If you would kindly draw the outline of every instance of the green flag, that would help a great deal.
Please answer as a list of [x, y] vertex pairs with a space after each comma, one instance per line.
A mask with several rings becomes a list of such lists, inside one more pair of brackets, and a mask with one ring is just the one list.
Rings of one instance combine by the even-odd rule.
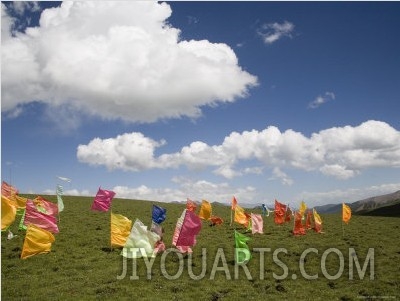
[[250, 239], [250, 238], [240, 233], [235, 230], [235, 255], [236, 263], [241, 264], [250, 260], [251, 256], [247, 243]]

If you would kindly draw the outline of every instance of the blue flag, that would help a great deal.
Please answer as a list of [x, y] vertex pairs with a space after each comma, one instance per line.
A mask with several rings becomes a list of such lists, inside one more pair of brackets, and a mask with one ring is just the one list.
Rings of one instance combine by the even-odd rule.
[[153, 205], [152, 218], [153, 222], [158, 223], [156, 224], [161, 224], [166, 218], [166, 209], [163, 208], [155, 205]]

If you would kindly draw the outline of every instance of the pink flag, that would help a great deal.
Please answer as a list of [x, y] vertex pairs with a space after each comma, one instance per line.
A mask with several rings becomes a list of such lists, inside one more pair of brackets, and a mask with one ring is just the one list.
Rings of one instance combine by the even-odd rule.
[[196, 242], [195, 238], [198, 233], [200, 232], [202, 225], [201, 219], [194, 213], [191, 211], [187, 210], [182, 225], [176, 244], [176, 246], [194, 246]]
[[252, 229], [252, 234], [258, 233], [263, 234], [263, 220], [261, 215], [259, 214], [255, 214], [251, 213]]
[[59, 230], [57, 225], [57, 221], [55, 217], [38, 211], [35, 205], [32, 200], [27, 200], [26, 205], [24, 224], [27, 226], [31, 224], [35, 225], [39, 227], [52, 233], [59, 233]]
[[58, 214], [58, 205], [47, 200], [40, 196], [37, 196], [33, 201], [36, 206], [40, 212], [42, 212], [48, 215], [50, 215], [56, 217]]
[[111, 205], [112, 200], [116, 193], [112, 191], [108, 190], [104, 190], [100, 188], [99, 189], [94, 200], [91, 208], [92, 210], [103, 211], [108, 211]]

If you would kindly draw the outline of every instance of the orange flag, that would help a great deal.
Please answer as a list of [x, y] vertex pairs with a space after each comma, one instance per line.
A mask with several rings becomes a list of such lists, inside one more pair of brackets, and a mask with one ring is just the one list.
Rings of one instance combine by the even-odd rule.
[[132, 225], [132, 221], [123, 215], [111, 213], [111, 246], [114, 247], [124, 247], [126, 243], [128, 237], [131, 231]]
[[343, 203], [342, 206], [342, 218], [343, 222], [345, 222], [347, 224], [351, 218], [351, 208], [347, 205]]
[[211, 222], [211, 226], [219, 225], [223, 223], [223, 219], [217, 216], [211, 216], [210, 220]]
[[276, 200], [275, 201], [275, 215], [274, 220], [275, 224], [283, 224], [285, 220], [286, 205], [285, 205], [281, 203]]
[[318, 233], [322, 233], [322, 220], [316, 210], [313, 207], [314, 224], [314, 230]]
[[243, 208], [238, 205], [235, 206], [234, 217], [234, 221], [246, 227], [248, 226], [249, 219], [245, 212]]
[[200, 211], [198, 216], [202, 219], [207, 220], [209, 220], [211, 216], [212, 209], [211, 205], [208, 201], [204, 200], [203, 199], [201, 206]]
[[21, 255], [21, 259], [25, 259], [34, 255], [50, 252], [52, 244], [55, 240], [54, 235], [50, 232], [34, 225], [30, 224], [27, 228], [27, 230], [25, 238]]

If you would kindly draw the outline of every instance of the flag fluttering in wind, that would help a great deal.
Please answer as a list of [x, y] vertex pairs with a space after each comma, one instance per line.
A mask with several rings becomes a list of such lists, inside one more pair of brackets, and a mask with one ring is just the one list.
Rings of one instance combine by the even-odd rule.
[[211, 204], [208, 201], [204, 200], [203, 199], [201, 206], [200, 211], [198, 216], [202, 219], [207, 220], [209, 220], [211, 216], [212, 210]]
[[202, 224], [200, 219], [194, 212], [186, 210], [185, 216], [180, 230], [179, 235], [176, 241], [176, 246], [194, 246], [196, 242], [196, 237], [200, 231], [202, 227]]
[[275, 212], [274, 210], [275, 215], [274, 220], [275, 224], [283, 224], [285, 221], [286, 205], [285, 205], [281, 203], [276, 200], [275, 201]]
[[233, 210], [234, 211], [236, 207], [236, 206], [238, 203], [235, 197], [234, 196], [231, 202], [231, 210]]
[[308, 230], [312, 228], [311, 226], [312, 220], [312, 212], [313, 211], [309, 210], [308, 209], [307, 214], [305, 226], [305, 229]]
[[68, 178], [59, 176], [57, 176], [57, 178], [63, 181], [68, 182], [70, 183], [72, 180]]
[[39, 211], [32, 200], [28, 200], [26, 204], [26, 207], [24, 221], [24, 225], [28, 226], [32, 224], [43, 229], [48, 231], [52, 233], [59, 233], [59, 230], [57, 224], [57, 220], [55, 216]]
[[114, 247], [124, 247], [126, 243], [126, 241], [131, 231], [132, 223], [132, 221], [126, 217], [120, 214], [117, 214], [111, 213], [111, 246]]
[[223, 219], [221, 217], [215, 216], [211, 216], [210, 218], [211, 224], [212, 226], [219, 225], [223, 224]]
[[52, 202], [51, 202], [40, 196], [37, 196], [33, 201], [38, 211], [39, 211], [48, 215], [55, 217], [57, 216], [59, 211], [58, 207], [59, 206]]
[[259, 214], [255, 214], [251, 213], [251, 218], [252, 230], [252, 234], [258, 233], [263, 234], [263, 219], [261, 215]]
[[56, 191], [57, 199], [58, 208], [58, 212], [62, 212], [64, 209], [64, 204], [62, 199], [63, 191], [63, 187], [61, 185], [57, 185]]
[[299, 214], [303, 217], [305, 212], [307, 208], [307, 207], [304, 201], [302, 201], [300, 205], [299, 212]]
[[26, 207], [26, 203], [28, 199], [24, 197], [22, 197], [18, 195], [14, 195], [13, 199], [15, 200], [16, 205], [17, 209], [24, 209]]
[[187, 210], [185, 208], [182, 213], [180, 217], [178, 218], [174, 232], [172, 240], [172, 245], [176, 247], [179, 252], [184, 253], [192, 253], [192, 250], [190, 246], [177, 246], [177, 242], [183, 223], [186, 213]]
[[235, 230], [234, 232], [235, 244], [235, 257], [236, 263], [240, 264], [246, 262], [251, 259], [251, 255], [247, 243], [250, 239], [250, 238], [240, 233]]
[[302, 216], [299, 211], [297, 212], [295, 212], [294, 225], [293, 234], [296, 235], [305, 235], [306, 233], [302, 223]]
[[18, 194], [18, 189], [4, 181], [2, 181], [1, 191], [1, 195], [5, 196], [5, 197], [9, 198], [13, 197], [13, 196]]
[[285, 213], [285, 222], [290, 222], [292, 215], [293, 214], [292, 211], [288, 205]]
[[346, 224], [350, 221], [351, 217], [351, 208], [347, 205], [343, 203], [342, 206], [342, 218], [343, 222], [347, 223]]
[[9, 198], [3, 195], [1, 195], [1, 230], [3, 231], [7, 229], [15, 220], [16, 214], [16, 208], [12, 203]]
[[124, 247], [122, 251], [121, 255], [127, 258], [155, 257], [154, 247], [156, 243], [161, 237], [157, 234], [148, 230], [146, 226], [137, 218], [133, 225], [130, 233], [127, 239]]
[[316, 208], [313, 208], [314, 224], [314, 230], [318, 233], [322, 233], [322, 220], [319, 215], [315, 209]]
[[166, 209], [153, 204], [152, 215], [152, 221], [158, 224], [161, 224], [166, 218]]
[[34, 255], [50, 252], [52, 244], [55, 240], [54, 235], [50, 232], [34, 225], [28, 225], [26, 234], [25, 238], [20, 259], [25, 259]]
[[97, 193], [95, 197], [91, 208], [92, 210], [101, 211], [108, 211], [111, 205], [112, 200], [115, 195], [115, 192], [108, 190], [104, 190], [100, 188], [99, 188]]
[[197, 207], [197, 204], [193, 201], [188, 198], [187, 197], [187, 201], [186, 208], [187, 210], [195, 212]]
[[247, 228], [249, 224], [248, 214], [247, 216], [243, 208], [238, 205], [235, 206], [234, 215], [234, 222], [235, 222], [242, 225]]

